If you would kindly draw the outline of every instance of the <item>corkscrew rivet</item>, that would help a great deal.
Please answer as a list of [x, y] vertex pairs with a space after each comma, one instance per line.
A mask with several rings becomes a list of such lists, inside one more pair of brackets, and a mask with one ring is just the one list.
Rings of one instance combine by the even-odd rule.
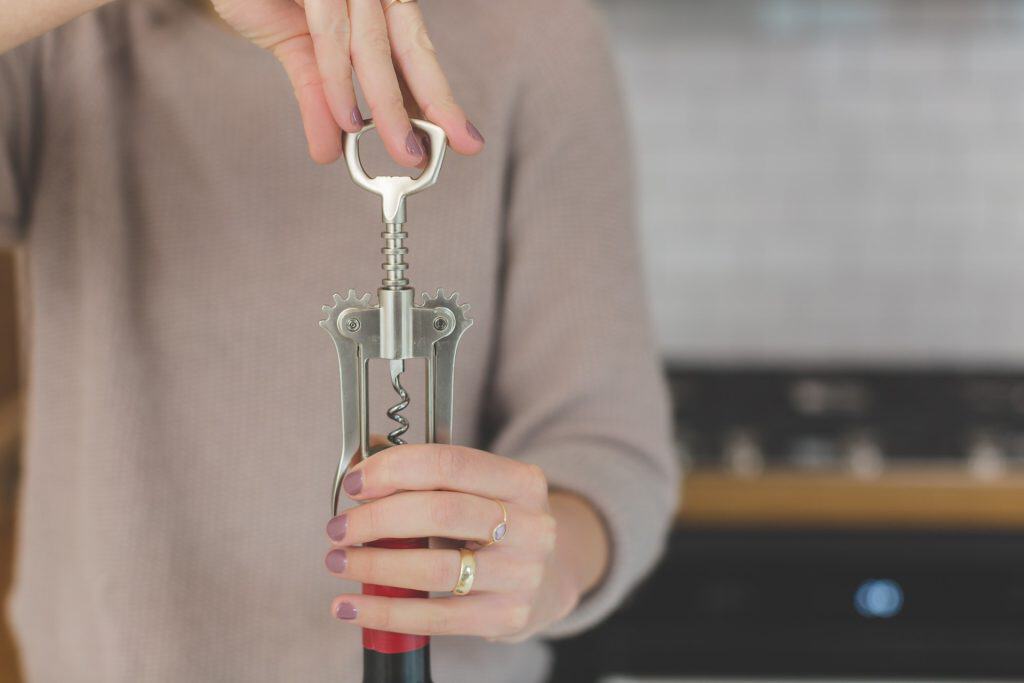
[[354, 318], [349, 318], [346, 322], [346, 329], [350, 332], [356, 332], [360, 329], [361, 325], [360, 321], [356, 318], [352, 317]]
[[438, 331], [442, 331], [446, 330], [448, 326], [448, 322], [444, 317], [438, 317], [433, 320], [433, 325], [434, 329]]

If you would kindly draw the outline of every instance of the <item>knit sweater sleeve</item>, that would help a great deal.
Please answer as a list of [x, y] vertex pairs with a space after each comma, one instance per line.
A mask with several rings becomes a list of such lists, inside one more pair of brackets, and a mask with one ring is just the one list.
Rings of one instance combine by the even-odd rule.
[[575, 611], [544, 634], [550, 637], [569, 635], [592, 626], [614, 609], [653, 565], [662, 550], [676, 502], [679, 472], [670, 439], [669, 405], [647, 315], [638, 254], [631, 155], [626, 120], [603, 25], [584, 1], [548, 2], [543, 27], [532, 33], [519, 53], [527, 55], [511, 153], [503, 310], [494, 392], [497, 398], [497, 433], [491, 447], [496, 452], [540, 465], [546, 473], [551, 487], [569, 490], [587, 498], [603, 517], [613, 546], [610, 567], [599, 587], [583, 599]]
[[40, 134], [42, 97], [40, 92], [39, 55], [41, 38], [0, 55], [0, 247], [10, 246], [22, 237], [27, 225], [30, 206], [31, 182], [34, 170], [38, 136]]

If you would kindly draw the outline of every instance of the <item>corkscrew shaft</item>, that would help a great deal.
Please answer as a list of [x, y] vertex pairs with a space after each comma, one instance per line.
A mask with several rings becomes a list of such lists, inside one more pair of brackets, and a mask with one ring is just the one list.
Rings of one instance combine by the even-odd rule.
[[385, 271], [386, 275], [382, 283], [383, 288], [396, 289], [407, 286], [410, 281], [403, 276], [408, 266], [405, 261], [405, 256], [409, 251], [404, 245], [404, 241], [409, 235], [402, 230], [403, 223], [386, 223], [386, 229], [381, 234], [385, 241], [385, 246], [381, 250], [386, 259], [382, 266]]

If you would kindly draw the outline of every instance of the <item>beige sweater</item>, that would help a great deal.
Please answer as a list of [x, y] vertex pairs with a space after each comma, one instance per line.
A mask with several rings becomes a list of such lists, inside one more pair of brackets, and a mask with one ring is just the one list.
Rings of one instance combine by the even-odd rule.
[[[359, 630], [332, 619], [328, 601], [347, 588], [324, 570], [330, 485], [339, 443], [338, 384], [333, 346], [318, 324], [322, 305], [350, 287], [372, 292], [380, 279], [379, 202], [354, 186], [341, 164], [319, 168], [309, 160], [287, 79], [273, 58], [172, 0], [136, 0], [106, 7], [0, 58], [0, 236], [28, 250], [30, 391], [15, 590], [9, 608], [29, 681], [132, 683], [156, 681], [360, 681]], [[434, 0], [422, 4], [437, 47], [462, 102], [489, 142], [477, 159], [449, 155], [437, 187], [409, 201], [410, 275], [418, 289], [456, 288], [472, 306], [476, 323], [465, 335], [457, 365], [456, 440], [542, 465], [553, 484], [583, 493], [603, 512], [613, 536], [613, 565], [602, 586], [548, 636], [576, 633], [609, 614], [655, 561], [674, 505], [677, 479], [669, 438], [667, 403], [647, 323], [637, 255], [626, 126], [602, 27], [581, 0], [494, 2]], [[436, 638], [433, 654], [436, 681], [542, 681], [549, 657], [539, 642], [505, 646], [471, 638]], [[383, 380], [374, 387], [373, 414], [380, 416], [393, 397]], [[386, 166], [380, 152], [370, 170]]]

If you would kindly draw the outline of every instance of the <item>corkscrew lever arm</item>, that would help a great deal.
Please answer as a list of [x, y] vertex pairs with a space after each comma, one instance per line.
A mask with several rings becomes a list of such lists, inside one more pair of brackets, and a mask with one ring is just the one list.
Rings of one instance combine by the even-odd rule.
[[468, 316], [470, 305], [460, 304], [457, 292], [447, 297], [442, 289], [433, 296], [423, 294], [424, 301], [422, 310], [434, 311], [432, 325], [435, 330], [446, 333], [434, 341], [427, 357], [427, 442], [448, 444], [452, 443], [453, 423], [455, 358], [458, 345], [465, 330], [474, 323]]
[[361, 331], [364, 322], [374, 325], [373, 314], [377, 310], [369, 306], [370, 294], [357, 297], [355, 290], [349, 290], [345, 297], [335, 293], [333, 306], [322, 306], [327, 318], [319, 323], [330, 335], [336, 347], [340, 379], [342, 441], [339, 458], [333, 484], [332, 499], [332, 514], [337, 514], [340, 502], [341, 482], [356, 453], [361, 451], [364, 431], [363, 422], [366, 417], [366, 371], [365, 350], [352, 333]]

